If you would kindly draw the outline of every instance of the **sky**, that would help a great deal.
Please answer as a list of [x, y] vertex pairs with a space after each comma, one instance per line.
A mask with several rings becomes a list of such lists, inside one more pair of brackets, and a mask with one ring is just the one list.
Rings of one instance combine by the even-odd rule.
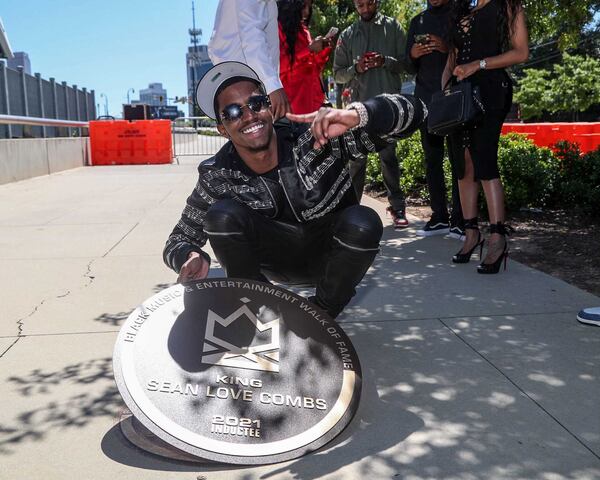
[[[58, 81], [95, 91], [100, 115], [105, 113], [105, 99], [99, 95], [104, 94], [108, 101], [109, 114], [121, 117], [123, 103], [127, 102], [128, 89], [135, 89], [130, 98], [139, 98], [139, 90], [147, 88], [149, 83], [160, 82], [166, 90], [169, 98], [187, 95], [186, 54], [190, 41], [188, 30], [192, 25], [192, 0], [0, 0], [0, 13], [12, 50], [28, 52], [33, 73], [38, 71], [45, 80], [54, 77]], [[202, 30], [201, 44], [207, 44], [211, 34], [218, 0], [196, 0], [196, 27]], [[187, 113], [187, 105], [178, 104], [180, 109]]]

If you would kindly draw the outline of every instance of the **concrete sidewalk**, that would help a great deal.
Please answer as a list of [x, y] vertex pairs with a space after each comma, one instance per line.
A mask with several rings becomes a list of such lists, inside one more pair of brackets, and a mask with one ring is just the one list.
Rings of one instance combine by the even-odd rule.
[[[0, 323], [0, 479], [9, 479], [268, 479], [449, 479], [598, 480], [600, 476], [600, 328], [580, 325], [574, 317], [581, 307], [600, 306], [600, 299], [554, 278], [509, 260], [508, 271], [487, 277], [475, 274], [476, 262], [454, 266], [449, 259], [460, 247], [459, 241], [438, 237], [423, 239], [415, 237], [416, 221], [407, 231], [393, 231], [380, 202], [364, 199], [383, 216], [386, 227], [382, 251], [341, 320], [359, 353], [364, 373], [364, 388], [360, 408], [353, 422], [336, 440], [318, 452], [288, 463], [250, 468], [199, 465], [165, 460], [135, 449], [121, 435], [116, 421], [123, 406], [112, 376], [112, 352], [118, 329], [131, 310], [149, 296], [174, 282], [177, 277], [162, 264], [161, 250], [196, 180], [195, 161], [178, 165], [81, 168], [0, 187], [0, 288], [3, 314]], [[211, 276], [222, 276], [217, 265]]]

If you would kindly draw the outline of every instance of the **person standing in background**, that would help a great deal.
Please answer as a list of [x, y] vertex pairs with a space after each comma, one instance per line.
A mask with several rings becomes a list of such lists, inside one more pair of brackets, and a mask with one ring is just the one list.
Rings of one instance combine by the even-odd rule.
[[476, 5], [470, 0], [454, 0], [450, 40], [451, 50], [442, 79], [443, 85], [453, 76], [459, 82], [467, 79], [475, 87], [479, 87], [485, 112], [481, 121], [475, 125], [468, 125], [449, 135], [450, 142], [459, 175], [459, 186], [466, 236], [463, 248], [451, 259], [455, 263], [467, 263], [475, 249], [482, 248], [484, 242], [478, 226], [478, 199], [480, 182], [483, 187], [490, 223], [490, 235], [486, 257], [477, 268], [477, 272], [483, 274], [498, 274], [502, 261], [506, 262], [508, 251], [507, 236], [510, 230], [504, 225], [505, 213], [504, 192], [498, 167], [498, 147], [502, 125], [512, 103], [512, 82], [504, 68], [527, 61], [529, 55], [528, 36], [525, 14], [521, 0], [477, 0]]
[[236, 61], [246, 64], [256, 71], [265, 86], [271, 102], [272, 109], [275, 119], [283, 118], [290, 109], [290, 105], [279, 76], [279, 44], [277, 15], [277, 5], [275, 0], [220, 0], [218, 5], [212, 34], [208, 46], [209, 57], [214, 65], [227, 61]]
[[312, 40], [308, 27], [312, 13], [312, 0], [277, 0], [278, 10], [280, 53], [280, 77], [291, 106], [292, 112], [298, 114], [312, 113], [317, 110], [323, 105], [325, 98], [321, 75], [324, 67], [329, 58], [333, 38], [318, 37]]
[[[333, 69], [336, 83], [351, 84], [352, 101], [363, 101], [376, 95], [386, 93], [391, 94], [400, 93], [402, 86], [402, 73], [412, 70], [412, 66], [406, 58], [406, 34], [397, 21], [378, 12], [379, 2], [375, 0], [353, 0], [360, 19], [343, 31], [338, 40], [335, 51]], [[406, 228], [408, 224], [405, 213], [405, 201], [404, 194], [400, 186], [400, 170], [396, 153], [396, 142], [378, 152], [384, 181], [390, 206], [387, 211], [391, 213], [395, 229]], [[353, 184], [358, 198], [362, 197], [366, 173], [367, 157], [351, 162], [350, 169]]]
[[[429, 0], [428, 8], [413, 18], [410, 24], [407, 41], [407, 53], [417, 72], [416, 77], [415, 96], [420, 99], [429, 107], [433, 93], [441, 90], [441, 80], [448, 56], [448, 32], [452, 10], [452, 2], [448, 0]], [[417, 231], [418, 236], [429, 236], [450, 233], [451, 237], [460, 238], [464, 236], [463, 223], [457, 179], [452, 165], [452, 209], [450, 218], [448, 213], [443, 165], [444, 153], [444, 137], [430, 134], [425, 124], [421, 129], [421, 142], [425, 157], [426, 177], [430, 198], [432, 216], [423, 229]]]

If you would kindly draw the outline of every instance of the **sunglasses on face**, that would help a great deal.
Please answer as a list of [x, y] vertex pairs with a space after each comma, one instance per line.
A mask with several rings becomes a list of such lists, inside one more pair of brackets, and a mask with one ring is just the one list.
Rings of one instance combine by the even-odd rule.
[[234, 104], [227, 105], [221, 112], [221, 117], [224, 121], [231, 122], [237, 121], [243, 117], [243, 110], [246, 106], [248, 108], [253, 112], [258, 113], [264, 109], [269, 108], [271, 104], [268, 95], [254, 95], [248, 98], [248, 103], [244, 105]]

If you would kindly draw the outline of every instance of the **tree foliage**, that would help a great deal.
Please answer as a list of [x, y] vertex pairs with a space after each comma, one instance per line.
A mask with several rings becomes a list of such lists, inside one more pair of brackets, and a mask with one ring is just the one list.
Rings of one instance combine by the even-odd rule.
[[[576, 45], [585, 26], [591, 23], [596, 13], [600, 12], [600, 0], [523, 0], [524, 6], [528, 21], [531, 40], [535, 43], [554, 38], [559, 37], [559, 46], [563, 49], [572, 47]], [[336, 26], [342, 30], [357, 19], [354, 6], [353, 0], [314, 0], [313, 27], [316, 34], [325, 34], [331, 26]], [[380, 11], [385, 14], [397, 18], [406, 29], [412, 17], [426, 8], [427, 4], [426, 0], [380, 0]]]
[[530, 119], [542, 116], [545, 112], [549, 112], [551, 108], [551, 97], [549, 94], [550, 71], [543, 69], [531, 69], [524, 69], [524, 77], [520, 79], [518, 88], [514, 95], [514, 99], [519, 105], [522, 119]]
[[595, 104], [600, 104], [600, 60], [586, 56], [571, 55], [564, 53], [562, 62], [553, 66], [553, 71], [542, 69], [524, 69], [525, 76], [520, 80], [518, 89], [515, 95], [515, 100], [520, 104], [522, 118], [527, 119], [541, 116], [545, 112], [555, 113], [560, 112], [571, 112], [575, 118], [577, 113], [585, 111]]
[[554, 77], [551, 82], [551, 112], [564, 111], [576, 113], [585, 111], [593, 105], [600, 102], [600, 60], [589, 57], [573, 56], [565, 53], [562, 63], [554, 66]]
[[531, 41], [538, 42], [557, 37], [559, 38], [559, 46], [562, 50], [576, 46], [584, 27], [592, 22], [594, 15], [600, 11], [600, 0], [524, 0], [524, 5], [528, 20]]

